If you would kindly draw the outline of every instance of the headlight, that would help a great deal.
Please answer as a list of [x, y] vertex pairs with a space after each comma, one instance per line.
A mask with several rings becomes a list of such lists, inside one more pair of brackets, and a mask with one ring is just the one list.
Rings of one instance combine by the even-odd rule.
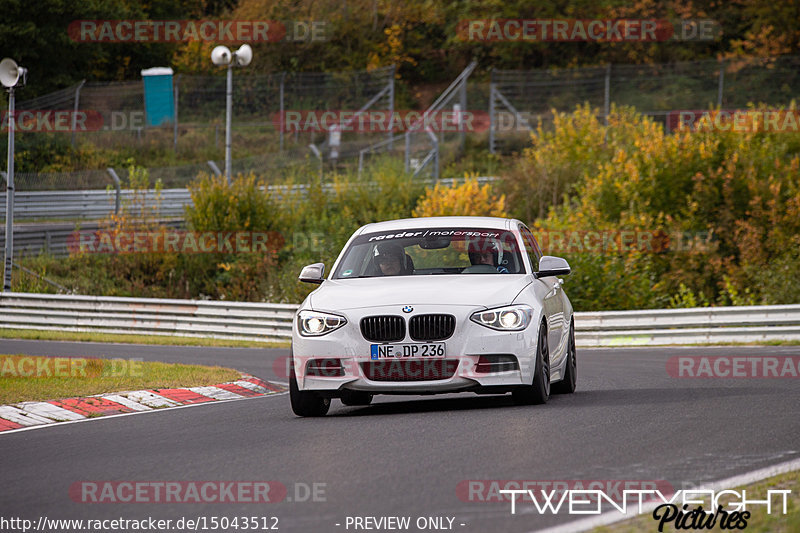
[[476, 312], [471, 315], [471, 320], [483, 326], [502, 331], [517, 331], [525, 329], [531, 321], [532, 311], [530, 307], [523, 305], [514, 305], [505, 307], [483, 311]]
[[301, 335], [306, 336], [320, 336], [331, 332], [347, 323], [346, 319], [340, 316], [316, 311], [305, 310], [298, 313], [298, 328]]

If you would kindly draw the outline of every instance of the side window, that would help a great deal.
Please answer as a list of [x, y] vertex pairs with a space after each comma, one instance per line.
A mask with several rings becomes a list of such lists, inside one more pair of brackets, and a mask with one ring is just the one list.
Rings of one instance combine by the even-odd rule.
[[527, 227], [520, 225], [519, 229], [521, 233], [527, 254], [528, 254], [530, 262], [534, 271], [538, 271], [539, 265], [539, 260], [542, 255], [541, 251], [535, 238]]

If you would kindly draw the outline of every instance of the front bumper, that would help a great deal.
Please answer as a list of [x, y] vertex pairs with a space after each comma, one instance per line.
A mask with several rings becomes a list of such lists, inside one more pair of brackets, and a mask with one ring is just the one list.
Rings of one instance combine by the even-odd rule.
[[[457, 317], [454, 334], [445, 341], [446, 353], [444, 358], [382, 359], [386, 370], [377, 373], [367, 371], [367, 365], [376, 363], [370, 356], [372, 343], [362, 336], [359, 325], [362, 318], [377, 315], [400, 315], [397, 305], [349, 310], [345, 312], [326, 310], [344, 316], [349, 321], [346, 325], [326, 335], [318, 337], [304, 337], [298, 333], [296, 319], [293, 330], [293, 366], [300, 390], [308, 390], [333, 392], [343, 390], [363, 391], [378, 394], [446, 393], [478, 389], [485, 387], [503, 389], [531, 383], [536, 350], [537, 328], [530, 325], [524, 330], [509, 332], [496, 331], [472, 322], [469, 318], [474, 312], [486, 309], [479, 306], [414, 306], [414, 312], [404, 316], [406, 320], [417, 314], [446, 313]], [[481, 356], [493, 356], [497, 354], [513, 355], [518, 362], [517, 369], [497, 372], [486, 372], [478, 366]], [[341, 368], [334, 372], [307, 372], [309, 360], [314, 363], [322, 359], [334, 359], [340, 362]], [[445, 373], [435, 367], [443, 359], [449, 365]], [[393, 344], [416, 343], [406, 334], [406, 338]]]

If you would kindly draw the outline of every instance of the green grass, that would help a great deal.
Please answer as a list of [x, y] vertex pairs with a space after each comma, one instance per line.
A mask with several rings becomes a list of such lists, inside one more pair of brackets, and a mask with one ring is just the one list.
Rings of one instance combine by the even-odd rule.
[[136, 334], [116, 334], [96, 332], [84, 332], [18, 329], [0, 329], [0, 338], [11, 339], [63, 341], [134, 344], [221, 347], [256, 347], [260, 348], [267, 347], [284, 348], [289, 346], [289, 341], [258, 341], [178, 336], [146, 335]]
[[[748, 499], [764, 499], [768, 490], [792, 490], [788, 497], [787, 514], [783, 516], [782, 509], [777, 508], [778, 498], [774, 498], [773, 513], [768, 515], [765, 506], [761, 505], [748, 506], [747, 510], [751, 513], [745, 530], [749, 533], [787, 533], [800, 531], [800, 471], [795, 471], [766, 479], [749, 485], [737, 487], [733, 490], [747, 489]], [[658, 523], [652, 516], [651, 512], [626, 521], [615, 524], [594, 529], [594, 533], [634, 533], [650, 531], [658, 531]], [[677, 531], [672, 524], [664, 528], [663, 532], [673, 532]], [[704, 529], [702, 531], [720, 531], [719, 520], [712, 530]], [[722, 501], [732, 501], [728, 498]]]
[[237, 371], [226, 367], [146, 362], [133, 359], [61, 358], [21, 355], [0, 355], [0, 404], [8, 404], [26, 401], [37, 401], [133, 390], [204, 386], [220, 384], [238, 379], [242, 375]]

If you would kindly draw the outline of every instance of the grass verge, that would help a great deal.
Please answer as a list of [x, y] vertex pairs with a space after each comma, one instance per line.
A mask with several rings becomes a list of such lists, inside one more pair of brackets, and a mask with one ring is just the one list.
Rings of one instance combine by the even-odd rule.
[[0, 355], [0, 405], [29, 401], [38, 401], [132, 390], [189, 387], [214, 385], [238, 379], [241, 375], [238, 371], [224, 367], [148, 362], [132, 359], [117, 359], [49, 357], [20, 355]]
[[266, 347], [285, 348], [289, 346], [289, 341], [284, 342], [276, 341], [257, 341], [179, 336], [144, 335], [138, 334], [116, 334], [96, 332], [86, 332], [22, 329], [0, 329], [0, 338], [30, 340], [73, 341], [78, 342], [117, 343], [161, 345], [196, 346], [225, 347], [255, 347], [262, 348]]
[[[773, 514], [768, 514], [765, 505], [753, 505], [746, 508], [752, 515], [747, 519], [746, 532], [751, 533], [771, 532], [780, 533], [800, 532], [800, 471], [794, 471], [776, 476], [744, 486], [737, 487], [733, 490], [747, 489], [748, 499], [765, 499], [768, 490], [792, 490], [787, 499], [787, 514], [782, 514], [782, 510], [778, 505], [778, 497], [773, 499]], [[615, 524], [593, 529], [594, 533], [636, 533], [648, 531], [657, 532], [659, 522], [654, 519], [651, 513], [647, 513], [635, 518]], [[677, 532], [673, 522], [663, 528], [664, 532]], [[720, 531], [719, 520], [713, 529], [704, 529], [704, 531]], [[721, 501], [734, 501], [728, 497]]]

